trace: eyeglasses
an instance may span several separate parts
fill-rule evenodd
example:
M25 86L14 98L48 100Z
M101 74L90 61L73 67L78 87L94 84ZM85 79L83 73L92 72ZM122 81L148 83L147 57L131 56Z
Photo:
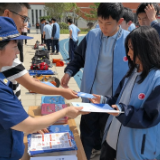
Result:
M29 17L21 15L15 12L10 10L10 12L11 12L20 16L23 18L23 23L27 23L29 21Z

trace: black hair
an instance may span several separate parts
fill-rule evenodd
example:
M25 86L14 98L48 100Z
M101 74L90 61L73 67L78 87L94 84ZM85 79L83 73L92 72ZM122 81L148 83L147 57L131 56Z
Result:
M52 21L56 22L56 19L54 18L52 18Z
M68 19L67 22L71 24L73 23L72 19Z
M130 68L126 76L127 77L129 77L132 73L134 69L137 65L135 62L136 61L136 57L138 57L142 64L143 68L143 70L141 74L141 77L138 83L141 83L145 79L149 72L151 68L156 68L160 69L160 43L159 36L157 32L153 27L147 26L140 26L132 31L126 38L125 43L126 55L128 59L129 68ZM128 47L128 42L130 41L132 46L134 55L133 57L133 61L132 62L130 58L128 55L129 48Z
M50 21L49 19L49 23L52 23L51 19Z
M150 4L152 4L157 12L156 13L157 17L159 13L159 7L158 3L146 3L141 3L138 7L136 11L136 13L137 17L139 13L145 13L145 10L143 9L147 8L145 7L149 5L148 4L152 5Z
M123 6L121 3L100 3L100 4L97 10L97 15L98 17L102 17L104 19L109 19L109 16L111 16L114 20L119 21L119 20L122 16Z
M22 7L27 7L25 8L30 9L30 7L29 3L18 3L14 2L16 3L0 3L0 15L1 15L5 12L3 11L7 9L18 13L19 12L22 10Z
M10 41L0 41L0 50L3 50L4 48Z
M132 21L133 23L134 19L134 15L131 9L129 8L124 7L123 11L122 18L124 18L124 20L128 23L130 21Z

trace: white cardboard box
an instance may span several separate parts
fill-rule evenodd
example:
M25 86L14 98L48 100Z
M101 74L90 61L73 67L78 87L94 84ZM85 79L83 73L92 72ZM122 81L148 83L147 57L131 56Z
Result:
M52 156L38 157L31 157L30 160L77 160L77 157L74 155L64 155L60 156Z

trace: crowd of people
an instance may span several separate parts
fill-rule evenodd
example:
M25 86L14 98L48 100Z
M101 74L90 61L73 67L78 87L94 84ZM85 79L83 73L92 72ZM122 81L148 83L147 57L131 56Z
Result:
M88 160L93 157L96 153L100 152L100 160L120 160L124 159L129 160L146 160L160 159L160 90L160 25L156 18L159 12L159 8L158 4L141 3L137 9L136 14L138 18L139 26L137 27L133 24L134 18L132 10L123 7L122 3L100 3L97 10L98 24L95 29L90 30L80 43L81 44L77 45L78 37L80 30L73 24L72 20L68 20L70 37L69 42L71 53L70 58L70 62L64 70L65 74L61 80L61 84L63 88L54 88L35 80L30 76L20 60L16 57L19 52L18 45L19 41L33 38L20 33L28 21L28 10L30 7L28 3L0 3L0 99L0 159L5 160L16 160L21 158L24 152L23 137L23 132L28 133L32 133L43 130L64 116L75 118L82 113L80 125L81 139ZM120 112L115 114L111 113L85 113L80 111L83 107L78 108L70 107L49 115L37 118L30 117L25 111L21 103L20 92L20 84L29 90L32 90L38 93L48 95L60 95L67 99L78 98L77 93L68 87L69 79L76 74L82 68L84 68L81 86L81 91L87 93L93 94L95 98L91 99L81 99L86 103L106 103ZM52 20L45 24L45 19L41 20L41 24L35 26L40 27L42 43L46 43L49 51L52 43L52 51L59 51L59 36L60 28L54 17Z
M40 25L37 21L36 26L37 35L39 31L40 28L41 38L41 44L46 44L47 46L48 51L50 51L50 47L52 49L51 54L52 55L58 55L59 53L60 46L59 45L60 31L60 27L55 18L50 19L52 20L46 21L45 19L41 19ZM66 59L69 61L69 62L73 60L74 56L74 52L77 46L78 42L78 34L80 33L80 29L74 24L73 23L72 19L68 19L67 22L69 26L69 51L68 49L69 54L69 58Z

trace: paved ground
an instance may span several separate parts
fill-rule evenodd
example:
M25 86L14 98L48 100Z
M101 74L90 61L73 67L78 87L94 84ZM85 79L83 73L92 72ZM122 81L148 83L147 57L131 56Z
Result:
M24 45L24 65L27 70L29 70L31 63L31 59L34 55L36 50L32 49L34 44L35 44L36 40L42 41L41 40L41 36L40 34L36 34L35 30L31 30L31 33L27 35L30 36L34 37L34 39L30 40L28 40L27 45ZM31 106L40 106L41 102L41 94L25 94L29 91L28 90L21 86L21 95L22 103L26 111L28 111L28 107ZM66 66L66 65L63 67L56 67L54 64L53 67L50 69L57 72L59 74L55 76L60 79L63 77L64 73L64 69ZM79 91L79 87L77 84L77 83L74 78L71 78L69 82L69 87L74 90ZM52 55L50 56L50 60L52 60L54 58L58 58L62 59L65 57L60 54L61 55ZM81 101L80 97L79 99L70 100L66 100L66 103L75 102L79 102ZM60 40L63 40L68 38L68 36L67 34L63 34L60 36ZM79 128L80 116L75 119L78 128ZM64 46L60 46L60 51L64 50ZM99 159L98 156L95 158L91 160L97 160ZM79 36L83 36L85 35L81 35Z

